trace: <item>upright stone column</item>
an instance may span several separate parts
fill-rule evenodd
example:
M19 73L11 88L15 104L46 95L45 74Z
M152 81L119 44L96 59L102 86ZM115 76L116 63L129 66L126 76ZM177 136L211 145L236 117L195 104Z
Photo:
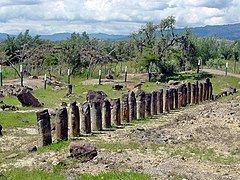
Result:
M179 108L178 99L178 88L174 88L174 92L173 90L174 94L173 92L174 98L174 108L177 109Z
M69 115L70 131L70 136L73 137L79 137L80 135L80 122L79 109L76 102L72 102L74 103L70 103Z
M206 82L207 86L206 91L206 100L209 100L210 99L209 94L211 93L209 93L210 79L208 78L206 78Z
M138 90L137 94L136 92L136 96L137 112L137 119L140 119L145 118L145 92L141 90Z
M102 120L101 105L100 101L93 101L91 104L91 114L92 130L95 131L101 131L102 129Z
M121 125L121 118L120 103L120 98L115 98L117 99L112 99L111 102L111 108L112 106L111 115L111 119L113 124L117 126Z
M188 104L191 104L191 84L189 81L187 84L187 100Z
M68 117L67 110L64 106L63 108L61 108L57 111L56 118L56 128L55 130L56 140L67 140L68 138Z
M195 89L195 84L192 84L191 89L191 103L192 105L195 104L196 100L195 102L195 94L196 96Z
M163 113L163 89L160 89L158 93L158 100L157 98L158 102L158 114Z
M129 95L127 94L123 94L122 97L122 118L123 122L128 123L129 123L129 100L128 99Z
M169 89L169 109L172 110L174 109L174 102L173 89L171 89L173 88Z
M208 86L206 82L204 82L203 85L203 101L206 101L207 99L207 94L208 90L207 92Z
M199 104L199 85L198 81L195 81L195 94L196 92L195 97L195 103L198 104Z
M132 120L137 119L136 114L136 101L135 94L132 90L129 95L129 120Z
M38 134L38 145L39 147L48 145L52 143L51 130L50 121L50 117L47 109L43 110L41 110L36 113L37 117Z
M182 90L183 97L182 95L183 99L182 97L183 101L182 99L183 103L183 107L186 107L187 103L187 87L184 83L183 85Z
M203 101L203 84L201 83L199 83L199 102L202 103Z
M110 128L111 126L111 105L109 101L110 100L105 99L102 105L102 114L103 128Z
M181 84L178 88L178 99L179 107L182 107L183 105L183 85Z
M157 93L159 92L155 91L152 91L152 96L151 100L152 98L151 103L151 114L153 115L157 115Z
M70 84L68 84L67 87L66 95L68 95L72 94L72 85Z
M164 100L164 104L165 104L164 108L165 112L169 113L169 90L167 89L166 89L165 94L164 98L165 96Z
M209 100L213 100L213 94L212 96L213 90L212 83L210 81L209 83Z
M151 112L152 107L152 102L151 104L152 100L152 93L145 93L145 115L148 117L152 115L152 112L151 114L152 111Z
M90 111L90 107L89 102L84 102L81 106L81 127L80 125L81 129L80 127L81 131L82 131L87 134L91 133L91 122Z

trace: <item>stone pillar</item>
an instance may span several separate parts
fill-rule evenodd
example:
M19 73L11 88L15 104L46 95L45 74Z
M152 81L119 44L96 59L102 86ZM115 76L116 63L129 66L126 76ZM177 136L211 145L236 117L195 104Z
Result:
M122 118L123 122L128 123L129 123L129 100L128 99L129 95L127 94L123 94L122 97Z
M157 115L157 93L159 92L155 91L152 91L151 106L151 114L153 115Z
M182 107L183 105L183 85L179 85L178 90L178 99L179 107Z
M173 88L169 89L169 106L170 110L173 110L174 108L174 102L173 89L171 89Z
M141 90L138 90L137 94L136 92L136 96L137 112L137 119L141 119L145 118L145 92Z
M192 84L191 89L191 103L192 105L195 104L196 100L195 102L195 94L196 96L195 89L195 84Z
M203 84L201 83L199 83L199 102L202 103L203 101Z
M157 97L158 105L158 114L163 113L163 89L160 89L158 93L158 99Z
M189 81L187 84L187 100L188 104L191 104L191 84Z
M132 120L137 119L136 114L136 101L135 94L132 90L129 95L129 120Z
M198 104L199 104L199 85L198 81L193 82L195 83L195 103Z
M174 92L173 90L174 94L173 92L174 98L174 108L177 109L179 108L178 97L178 88L174 88Z
M209 82L209 100L213 100L213 95L212 92L213 94L213 89L212 84L213 83Z
M111 112L111 119L113 124L117 126L121 125L121 118L120 103L120 98L115 98L117 99L112 99L111 102L111 109L112 107Z
M166 89L164 99L164 108L165 112L169 112L169 91L170 90Z
M74 103L70 103L69 116L70 136L73 137L79 137L80 135L80 122L79 109L76 102L72 102Z
M209 93L210 79L208 78L206 78L206 85L207 83L206 92L206 100L209 100L210 99L209 94Z
M101 105L100 101L93 101L91 104L91 119L92 127L92 131L101 131L102 129L102 120Z
M66 95L68 95L72 94L72 85L70 84L68 84L67 87Z
M43 110L41 110L36 113L37 117L38 134L38 145L39 147L48 145L52 143L51 130L50 121L50 117L47 109Z
M91 133L91 122L90 111L90 107L89 102L84 102L81 106L81 127L80 125L81 129L80 127L81 131L82 131L87 134Z
M61 108L57 111L56 118L56 125L55 130L56 140L67 140L68 138L68 117L67 110L64 106L63 108Z
M152 107L152 102L151 104L152 100L152 94L150 93L145 93L145 115L148 117L152 115L152 109L151 111Z
M207 91L208 87L206 82L204 82L203 85L203 101L206 101L207 99Z
M187 87L184 83L182 86L182 106L185 107L186 107L187 103Z
M111 105L109 101L110 100L105 99L102 105L102 114L103 128L110 128L111 126Z

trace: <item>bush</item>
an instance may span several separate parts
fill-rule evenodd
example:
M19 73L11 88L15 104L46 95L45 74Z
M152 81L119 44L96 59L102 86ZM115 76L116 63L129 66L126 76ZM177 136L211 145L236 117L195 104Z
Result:
M225 65L225 61L222 59L219 58L215 59L209 59L206 63L207 67L209 68L213 68L220 69Z

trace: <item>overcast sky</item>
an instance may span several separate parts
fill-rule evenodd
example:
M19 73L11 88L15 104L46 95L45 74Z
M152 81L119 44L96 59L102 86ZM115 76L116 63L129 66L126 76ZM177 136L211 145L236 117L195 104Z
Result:
M85 31L88 33L96 33L101 32L111 34L128 34L137 30L148 21L154 22L155 24L159 24L162 19L172 15L176 17L176 27L192 27L208 25L240 23L240 0L0 0L0 32L15 34L29 29L31 34L50 34L62 32L77 32L81 33Z

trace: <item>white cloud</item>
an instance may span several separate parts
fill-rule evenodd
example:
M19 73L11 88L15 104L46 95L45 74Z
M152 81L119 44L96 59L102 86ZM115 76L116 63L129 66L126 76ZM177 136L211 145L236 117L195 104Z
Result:
M135 31L147 22L151 21L158 24L162 19L173 14L176 18L176 27L182 27L203 26L209 24L223 24L240 22L240 17L239 13L240 5L240 0L130 0L50 0L0 0L0 32L17 33L30 29L30 32L44 34L60 32L80 32L87 31L88 33L97 32L103 32L113 34L128 34Z

